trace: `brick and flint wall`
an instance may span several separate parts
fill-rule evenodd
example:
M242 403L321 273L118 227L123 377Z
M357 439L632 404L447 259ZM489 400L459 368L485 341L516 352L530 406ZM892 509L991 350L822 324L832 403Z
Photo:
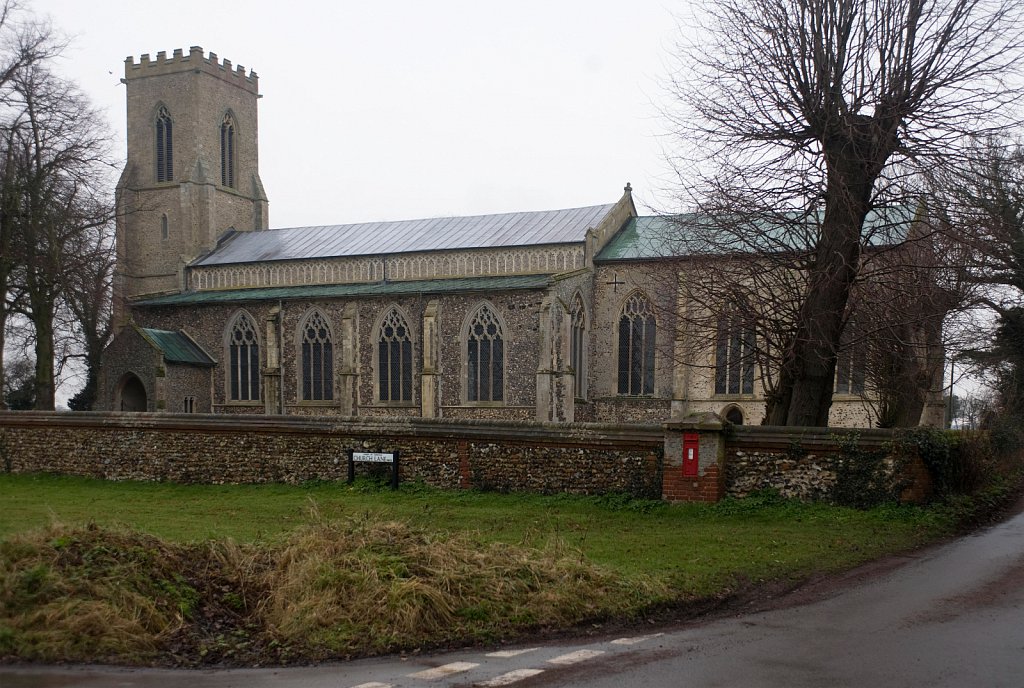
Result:
M782 496L806 500L826 498L844 474L844 462L858 461L860 455L881 453L881 487L902 501L921 501L929 496L930 476L917 456L889 455L894 431L728 426L709 413L657 425L552 424L529 421L444 420L415 418L356 418L90 413L0 412L0 470L10 473L55 473L115 480L144 480L189 483L292 483L347 479L347 451L400 452L402 481L421 481L435 487L582 494L620 492L641 498L713 502L725 497L743 497L760 490L777 490ZM696 474L683 472L686 436L696 439ZM359 464L360 473L381 469Z
M645 499L661 497L662 432L660 426L555 425L526 422L439 421L430 419L351 419L299 417L86 413L0 412L0 470L11 473L55 473L114 480L141 480L189 483L300 483L312 480L346 480L348 450L379 452L399 450L402 481L420 481L438 487L588 494L623 492ZM377 470L370 464L357 464L360 472Z

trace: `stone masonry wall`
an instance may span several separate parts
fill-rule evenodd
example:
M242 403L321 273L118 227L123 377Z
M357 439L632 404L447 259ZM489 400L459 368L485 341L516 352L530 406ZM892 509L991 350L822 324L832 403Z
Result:
M841 462L858 460L843 451L842 443L851 441L850 432L855 433L856 449L863 452L887 452L894 433L890 430L875 429L839 432L833 429L804 428L734 427L726 439L724 496L742 498L758 490L773 489L784 497L810 501L824 497L836 486ZM882 461L883 480L886 489L904 501L920 502L930 495L929 473L918 456L897 456L890 453Z
M623 491L638 497L659 498L661 482L662 430L656 426L549 425L532 422L443 422L427 419L337 419L235 415L229 424L218 415L0 412L0 470L5 472L70 474L112 480L142 480L190 483L299 483L312 480L344 480L347 476L347 453L350 448L363 451L400 451L400 478L446 488L473 487L513 491L565 492L587 494ZM362 473L373 469L371 464L356 464Z

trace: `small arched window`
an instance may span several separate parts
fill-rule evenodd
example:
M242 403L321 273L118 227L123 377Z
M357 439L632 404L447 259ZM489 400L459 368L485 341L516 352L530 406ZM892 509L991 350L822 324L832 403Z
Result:
M628 297L623 305L618 326L618 393L622 395L653 395L654 387L656 322L652 306L647 298L638 292Z
M735 405L731 405L724 410L723 416L726 421L734 425L744 425L744 415L742 409Z
M378 386L378 400L382 402L412 402L413 373L412 362L412 338L407 322L398 309L392 307L381 323L378 335L378 360L377 364Z
M173 133L172 120L166 107L160 106L156 121L156 182L165 182L173 180Z
M260 363L259 340L254 322L248 314L242 312L237 315L229 329L227 342L229 369L228 373L229 399L235 401L258 401L260 397Z
M738 308L729 308L719 316L717 328L715 359L715 394L752 394L755 374L755 334L753 328L745 319Z
M573 299L570 307L571 323L570 362L575 374L575 398L585 399L586 385L586 331L587 326L586 313L582 297L578 292Z
M169 224L167 215L163 214L161 217L161 239L166 241L169 237Z
M333 399L333 348L331 331L327 319L319 310L313 310L304 320L301 329L302 391L302 400L307 401L324 401Z
M469 324L466 343L467 379L467 402L496 402L504 400L503 374L504 370L504 342L502 328L499 320L489 306L485 304L478 309Z
M221 179L221 185L236 189L235 168L236 164L235 147L235 125L231 113L226 113L220 128Z

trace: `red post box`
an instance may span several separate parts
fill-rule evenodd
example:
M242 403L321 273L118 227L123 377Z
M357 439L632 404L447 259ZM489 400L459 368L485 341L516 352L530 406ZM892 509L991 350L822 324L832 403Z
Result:
M683 452L682 473L684 477L697 477L699 474L699 433L683 433Z

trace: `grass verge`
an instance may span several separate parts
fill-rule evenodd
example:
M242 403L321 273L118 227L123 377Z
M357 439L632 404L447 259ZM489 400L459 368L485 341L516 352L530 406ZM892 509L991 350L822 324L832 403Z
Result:
M347 657L450 644L499 641L600 620L638 618L654 609L725 596L748 582L799 578L846 568L883 554L913 547L950 531L952 514L909 507L887 507L866 511L788 502L769 495L711 505L670 505L618 497L507 495L405 486L396 494L372 484L287 486L185 486L148 483L111 483L72 478L0 475L0 538L0 656L25 660L184 664L223 663L282 663Z

